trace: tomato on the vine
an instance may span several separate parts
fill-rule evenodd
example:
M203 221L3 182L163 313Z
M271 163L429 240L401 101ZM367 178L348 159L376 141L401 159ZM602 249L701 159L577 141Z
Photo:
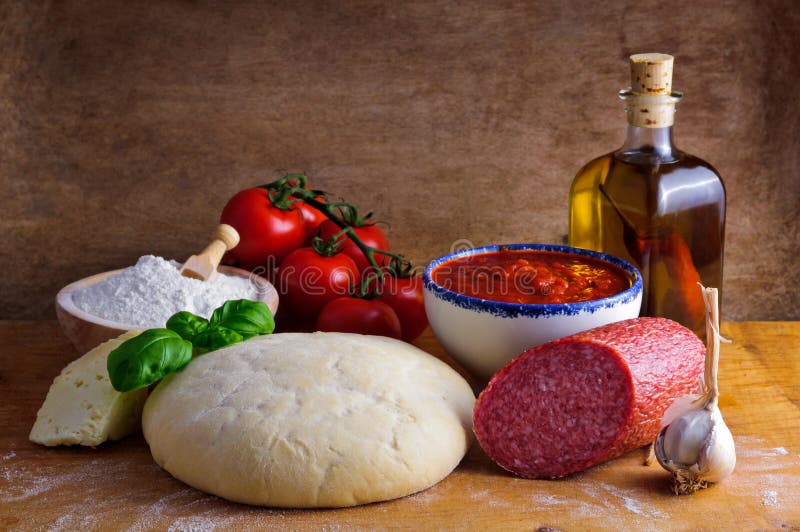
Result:
M280 304L289 310L294 317L302 321L313 323L324 306L332 300L349 294L351 288L359 283L360 279L356 265L350 257L342 253L324 256L311 247L298 248L286 256L279 269L277 283L278 289L282 296Z
M352 226L358 238L366 245L374 248L389 251L389 243L387 238L381 229L376 224L365 224L360 226ZM340 245L340 249L354 260L358 268L359 273L364 274L370 267L370 263L364 254L355 243L348 236L344 235L336 241L345 240ZM331 220L326 220L320 227L320 235L323 240L328 240L334 235L340 232L341 228ZM383 266L386 262L385 256L376 252L375 259L379 266Z
M222 212L221 222L231 225L239 232L241 242L226 255L225 260L248 268L267 266L281 296L281 305L299 321L308 324L316 322L321 330L343 330L397 337L412 342L428 325L423 302L421 280L417 277L392 277L390 273L406 274L411 268L410 263L398 255L389 253L389 242L382 229L370 221L372 213L360 217L355 205L343 201L327 202L324 193L309 186L307 177L302 174L288 174L282 178L257 188L242 190L229 200ZM384 272L372 271L373 266L360 247L371 248L375 265ZM379 288L381 274L387 275L381 294L376 298L374 291ZM349 228L350 234L340 234L343 226ZM365 276L367 286L361 286L361 278ZM274 268L279 266L278 276L274 277Z
M382 294L377 299L388 304L396 313L401 323L402 337L404 341L410 342L417 338L425 329L428 325L428 321L424 306L422 284L420 276L401 278L386 275Z
M231 198L225 206L219 221L233 226L239 234L240 238L239 244L228 252L242 267L250 269L260 265L277 265L288 254L302 245L305 234L305 226L301 211L296 209L284 210L273 204L266 189L261 188L253 188L240 191Z
M301 213L303 217L305 226L305 235L303 245L306 246L310 245L311 241L318 233L320 225L327 221L328 217L322 212L302 201L296 201L292 203L292 208L298 209ZM316 201L324 201L323 197L316 197Z
M328 303L322 310L316 322L317 330L329 332L343 332L384 336L401 339L401 323L396 313L390 306L383 302L375 299L369 300L351 297L340 297Z

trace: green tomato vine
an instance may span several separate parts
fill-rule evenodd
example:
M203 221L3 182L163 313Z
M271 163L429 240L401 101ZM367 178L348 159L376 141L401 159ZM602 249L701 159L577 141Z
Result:
M312 246L317 252L326 255L335 254L345 238L349 238L365 256L371 267L369 272L362 280L360 286L353 296L367 299L379 296L382 292L388 275L401 278L414 276L414 266L401 255L367 245L357 235L354 228L372 224L372 211L360 217L358 209L354 204L344 201L330 202L325 191L309 189L307 175L300 173L290 173L275 181L258 187L267 190L269 198L273 205L284 210L290 209L293 203L302 202L319 211L340 228L339 232L331 236L329 241L325 242L319 237L315 237ZM388 258L387 264L383 266L379 265L377 255Z

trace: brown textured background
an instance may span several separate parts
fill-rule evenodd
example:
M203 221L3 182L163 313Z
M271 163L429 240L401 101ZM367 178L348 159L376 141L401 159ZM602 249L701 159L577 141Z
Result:
M686 93L675 122L678 146L715 164L726 182L729 208L724 295L726 319L799 319L800 183L800 3L790 0L589 2L557 0L529 2L230 2L0 2L0 199L2 203L0 262L0 317L53 317L52 300L59 287L86 275L131 264L142 253L184 258L203 244L227 198L241 188L272 180L284 169L305 171L316 178L315 184L373 210L389 225L393 247L421 263L447 251L458 238L478 244L521 241L560 242L567 231L567 192L572 177L583 163L622 144L625 118L615 91L627 85L628 54L656 50L676 55L675 88Z

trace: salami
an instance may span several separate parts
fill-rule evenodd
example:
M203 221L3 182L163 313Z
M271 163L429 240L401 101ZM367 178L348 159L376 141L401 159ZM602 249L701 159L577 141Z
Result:
M699 377L703 372L705 347L690 330L669 319L644 317L617 322L556 340L530 349L513 360L496 373L479 397L474 408L474 430L481 447L500 466L520 476L528 478L557 478L580 471L654 441L659 431L662 415L674 399L696 391Z

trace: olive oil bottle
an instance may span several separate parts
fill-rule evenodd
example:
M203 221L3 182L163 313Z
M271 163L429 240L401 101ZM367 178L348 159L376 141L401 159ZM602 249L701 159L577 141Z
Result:
M618 150L590 161L577 174L572 183L569 200L569 245L613 254L636 264L643 275L644 291L641 315L666 317L682 323L701 337L705 337L704 304L698 282L721 289L722 277L725 212L725 190L720 176L710 164L675 147L672 129L676 103L681 100L682 94L671 90L673 57L665 54L639 54L631 56L631 88L620 91L619 96L625 101L628 123L625 144Z

